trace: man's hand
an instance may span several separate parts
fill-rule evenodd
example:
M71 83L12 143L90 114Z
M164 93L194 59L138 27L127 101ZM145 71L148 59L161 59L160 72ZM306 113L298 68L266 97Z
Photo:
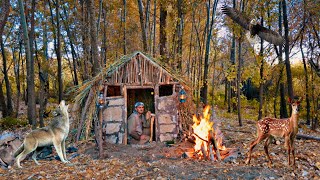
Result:
M146 135L141 135L140 138L140 140L148 140L150 137Z

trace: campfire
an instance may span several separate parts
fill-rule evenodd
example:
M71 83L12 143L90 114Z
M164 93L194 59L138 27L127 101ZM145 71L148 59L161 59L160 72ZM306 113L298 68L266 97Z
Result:
M190 157L209 160L213 161L216 160L222 160L231 155L235 153L236 149L226 148L223 144L223 136L219 134L220 130L219 131L218 126L214 126L214 122L211 118L211 114L209 113L210 109L210 106L206 106L203 111L203 115L201 115L198 117L194 114L193 119L194 124L192 126L193 131L192 136L193 136L195 140L194 141L195 145L194 146L194 152Z

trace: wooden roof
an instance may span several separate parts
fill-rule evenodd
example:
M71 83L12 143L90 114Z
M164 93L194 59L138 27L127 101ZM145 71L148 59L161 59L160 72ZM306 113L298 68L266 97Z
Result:
M108 67L106 74L106 82L109 84L117 84L144 85L165 84L180 83L186 86L186 80L181 76L170 68L168 67L162 62L146 55L141 52L137 51L129 55L124 56L113 64Z

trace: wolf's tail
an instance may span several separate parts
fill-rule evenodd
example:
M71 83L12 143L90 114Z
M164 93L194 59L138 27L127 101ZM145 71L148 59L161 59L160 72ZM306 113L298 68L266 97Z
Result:
M16 151L14 154L15 159L24 149L24 144L22 144Z

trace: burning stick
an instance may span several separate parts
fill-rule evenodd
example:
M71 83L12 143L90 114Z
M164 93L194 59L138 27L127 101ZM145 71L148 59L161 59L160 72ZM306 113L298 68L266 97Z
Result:
M211 143L209 146L209 157L211 161L214 161L215 159L213 153L213 149L212 151L213 146Z
M201 146L201 151L203 155L203 158L206 159L207 159L207 153L206 152L204 143L202 143Z
M217 145L217 143L213 134L213 133L212 129L210 132L209 130L210 139L208 139L212 142L211 143L214 147L215 153L216 151L217 158L220 162L221 160L221 158L219 149Z

